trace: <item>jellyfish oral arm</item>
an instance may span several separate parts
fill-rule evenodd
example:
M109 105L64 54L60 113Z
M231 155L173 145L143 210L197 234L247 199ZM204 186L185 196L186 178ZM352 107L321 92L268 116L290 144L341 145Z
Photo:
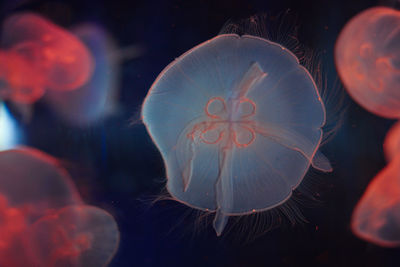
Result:
M268 75L267 73L263 72L260 65L256 62L254 62L247 71L242 78L238 84L233 90L234 98L239 99L246 97L247 93L259 82Z

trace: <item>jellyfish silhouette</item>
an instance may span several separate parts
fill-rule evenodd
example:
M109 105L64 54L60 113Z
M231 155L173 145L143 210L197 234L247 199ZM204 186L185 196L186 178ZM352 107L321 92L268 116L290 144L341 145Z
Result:
M371 181L361 199L360 199L353 212L351 226L354 233L359 237L375 244L386 247L391 247L400 246L400 154L399 152L379 174Z
M67 172L60 166L57 160L44 153L34 149L21 147L17 149L0 152L0 266L14 267L37 266L106 266L114 255L118 247L119 239L119 233L117 225L113 217L105 211L95 207L85 205L81 199Z
M400 12L386 7L374 7L360 13L350 20L341 32L335 46L335 56L336 66L341 79L345 87L353 99L367 110L377 115L388 118L400 118L400 93L398 89L400 84Z
M2 99L7 98L17 102L32 103L41 97L44 93L46 89L57 90L74 90L86 83L92 74L93 60L90 53L85 46L74 36L65 30L42 17L32 13L22 13L13 15L6 19L3 25L3 30L1 38L2 46L0 53L0 79L3 81L0 90Z
M176 200L194 208L216 213L213 225L218 236L222 233L230 216L242 215L268 210L280 205L289 199L293 191L302 181L311 164L316 168L323 171L331 171L330 162L318 151L323 133L322 128L325 122L325 108L314 81L308 71L300 65L297 57L283 46L255 36L230 34L222 34L193 48L178 58L164 69L152 85L142 106L142 119L149 133L162 155L166 167L168 191Z

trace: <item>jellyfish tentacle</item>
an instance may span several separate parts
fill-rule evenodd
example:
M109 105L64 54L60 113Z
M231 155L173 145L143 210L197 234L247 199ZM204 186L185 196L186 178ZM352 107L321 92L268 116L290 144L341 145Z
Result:
M213 224L215 230L218 236L221 235L228 221L228 216L223 213L229 213L233 208L233 187L232 178L233 178L231 162L234 151L234 146L233 148L228 146L222 147L222 151L219 155L219 171L215 186L216 190L216 199L217 209Z
M296 151L300 153L312 164L318 145L314 147L309 152L305 151L304 147L312 147L312 143L306 138L300 134L295 132L276 125L272 126L264 126L256 126L256 132L267 138L269 138L282 145L292 150ZM318 159L322 161L319 165L317 160L315 163L318 169L322 171L332 169L327 166L329 165L325 161L330 161L325 157L319 156ZM322 131L323 130L319 129L320 135L322 138ZM322 162L325 162L323 165Z
M248 92L258 83L265 77L269 75L263 71L260 65L256 62L254 62L247 71L236 86L233 89L233 98L239 100L247 95Z
M319 150L317 150L311 162L313 168L314 168L323 172L332 172L333 170L332 166L331 166L330 162L326 156Z

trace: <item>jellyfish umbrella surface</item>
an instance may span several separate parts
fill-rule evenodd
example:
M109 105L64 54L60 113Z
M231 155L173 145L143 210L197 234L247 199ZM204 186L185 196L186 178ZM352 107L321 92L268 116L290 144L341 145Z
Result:
M53 109L63 120L72 125L77 126L82 126L94 124L112 112L115 107L118 86L117 81L119 66L119 60L112 55L117 49L108 34L100 27L93 24L83 24L71 30L86 46L90 51L93 56L95 63L93 74L87 83L78 89L70 91L47 91L46 100Z
M308 71L300 65L297 57L283 46L255 36L230 34L222 34L195 47L182 55L164 69L150 89L142 107L142 118L151 136L161 153L166 166L167 178L167 189L176 200L194 208L216 213L213 224L217 235L221 234L230 216L243 215L268 210L286 202L303 179L311 164L319 170L331 171L330 162L318 151L323 133L322 128L325 122L325 108L314 81Z
M351 225L354 234L363 239L381 246L388 247L393 247L400 246L400 154L398 154L372 181L368 186L365 192L353 212Z
M92 73L93 64L93 60L89 51L86 47L77 37L46 19L33 13L20 13L11 16L5 20L1 37L2 47L2 53L5 58L0 67L0 71L3 72L0 77L6 82L11 99L22 102L33 102L42 96L46 89L57 90L74 90L85 84L89 79Z
M335 56L336 66L341 79L345 87L353 99L359 104L369 111L377 115L388 118L400 118L400 71L400 11L385 7L375 7L366 10L357 15L349 21L340 34L335 47Z
M400 122L396 122L390 129L387 134L385 138L383 146L386 160L389 162L399 154L400 154Z

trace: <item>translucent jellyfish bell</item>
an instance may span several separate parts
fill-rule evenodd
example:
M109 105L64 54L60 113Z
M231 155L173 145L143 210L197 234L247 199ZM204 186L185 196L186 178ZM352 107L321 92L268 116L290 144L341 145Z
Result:
M0 193L7 201L9 206L22 209L24 210L24 216L31 222L42 216L67 205L78 204L83 203L68 174L59 164L57 160L46 154L35 149L21 147L21 148L3 151L0 152Z
M111 113L115 109L118 85L117 84L117 78L119 70L119 60L112 55L117 49L108 34L103 29L98 26L90 24L84 24L72 30L75 36L79 37L82 41L90 50L96 62L93 73L88 82L77 90L69 91L47 91L46 99L55 112L63 119L67 122L73 125L82 126L95 123Z
M2 77L8 82L10 87L16 87L9 90L23 89L29 91L28 89L38 95L43 94L45 89L60 90L74 90L86 83L92 74L93 60L89 51L77 38L65 30L42 17L32 13L19 13L6 19L3 25L3 30L1 40L6 53L14 56L13 61L22 61L21 66L32 65L26 70L16 67L16 63L10 64L0 64L0 70L6 69L9 76L13 77L18 74L20 77L17 83L8 77ZM18 88L17 85L25 85L31 81L35 81L33 88ZM18 100L28 102L27 99L16 99ZM23 75L28 75L33 76L27 78Z
M28 246L32 248L31 254L35 266L61 266L88 267L107 266L110 261L116 252L119 242L119 233L117 225L113 217L105 211L101 209L91 206L82 205L78 206L71 206L63 208L55 214L44 217L39 220L33 225L29 231Z
M325 122L325 109L315 83L307 70L300 64L296 56L280 45L261 38L247 35L223 34L201 44L182 55L164 69L152 86L143 104L142 117L147 129L161 153L165 163L168 178L167 189L176 200L194 208L215 212L214 227L219 236L222 232L229 216L242 215L271 209L283 203L290 198L292 192L301 182L311 164L322 171L330 171L331 167L328 160L322 154L317 153L323 133L321 128Z
M353 212L351 224L353 232L359 237L373 243L386 247L391 247L400 246L400 153L395 158L391 160L387 166L371 181L362 197Z
M377 115L389 118L400 118L400 112L400 77L400 12L386 7L374 7L362 12L349 21L340 34L335 47L335 56L336 66L341 79L352 98L367 110Z

